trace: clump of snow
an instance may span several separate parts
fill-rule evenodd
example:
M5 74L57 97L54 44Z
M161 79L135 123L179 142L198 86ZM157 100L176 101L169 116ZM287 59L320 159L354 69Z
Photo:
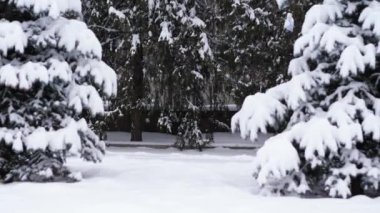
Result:
M54 58L50 58L46 63L38 62L28 62L24 64L16 66L11 64L8 64L0 68L0 84L10 87L19 89L28 90L32 87L35 82L45 83L43 84L53 83L56 78L68 83L73 80L73 73L68 63L67 62L58 60ZM75 70L75 74L78 74L77 78L79 77L83 78L89 76L93 77L94 81L102 90L107 96L115 95L117 91L117 87L116 83L117 77L113 70L107 65L101 61L90 59L92 60L84 60L79 63Z
M284 7L288 1L289 0L276 0L277 4L280 9Z
M22 28L21 23L17 21L10 22L2 20L0 20L0 53L5 56L7 55L8 51L8 50L13 49L20 53L24 53L24 49L27 45L27 37L24 32Z
M67 147L71 147L69 150L70 153L79 156L82 149L82 140L80 136L83 132L90 131L85 120L83 119L76 121L72 119L69 119L63 122L67 123L66 126L61 129L47 131L44 127L39 127L35 129L28 130L24 129L24 133L28 133L26 136L22 136L22 134L19 130L15 130L6 128L0 128L0 139L6 141L4 142L8 144L12 144L13 149L18 152L24 151L24 144L27 151L28 150L44 150L48 149L52 151L57 151L65 149ZM101 156L102 155L98 155L95 159L100 162Z
M205 28L206 26L205 22L199 18L196 14L196 11L194 7L189 10L189 15L182 18L182 22L185 23L186 21L190 21L191 24L189 24L193 27Z
M345 50L343 51L337 64L337 69L341 70L340 71L340 74L342 77L355 76L365 71L365 68L368 64L373 70L375 68L376 58L375 60L376 51L374 45L370 44L369 43L364 50L364 56L359 49L356 45L351 45L345 48Z
M57 23L57 30L56 34L59 38L58 47L64 48L68 51L73 51L74 49L84 54L93 54L100 59L102 54L102 49L100 44L95 35L90 29L88 29L86 24L82 22L75 20L61 20L67 23ZM71 32L77 32L74 34Z
M89 130L87 124L84 119L77 121L71 119L67 121L66 120L67 126L61 129L57 130L46 131L45 128L40 127L35 130L29 135L25 137L25 142L26 149L36 150L40 149L43 150L48 149L52 151L56 151L65 149L65 147L70 147L70 153L79 156L80 152L82 148L82 142L80 136L81 132L85 132ZM101 156L98 156L97 160L101 160Z
M101 59L102 52L102 48L100 43L94 33L88 28L86 24L80 21L76 20L67 19L62 17L55 19L48 18L44 17L46 18L41 18L35 22L28 22L23 24L23 28L28 31L33 30L36 28L40 28L41 32L36 35L35 34L36 31L30 32L30 40L45 48L50 46L57 47L64 49L69 52L73 51L77 51L85 55L97 57L97 58Z
M19 67L8 64L0 68L0 83L8 87L17 88L25 90L29 90L36 81L47 84L49 80L48 69L40 63L27 62L27 63L20 66Z
M48 178L53 177L53 172L51 168L48 168L44 170L38 172L38 175L47 177Z
M36 14L42 13L47 11L49 15L50 16L54 18L58 17L63 13L67 11L74 11L80 13L81 13L82 8L81 7L81 0L10 0L10 2L15 4L17 7L24 8L30 8Z
M198 79L203 80L204 78L202 74L199 72L194 70L190 72L193 74L194 74L195 78Z
M380 141L380 128L379 130L380 124L380 117L369 112L368 112L365 117L362 124L364 134L368 136L371 136L372 139L376 141Z
M100 96L96 89L93 86L89 85L73 85L69 93L69 106L73 108L78 114L82 112L85 108L86 109L90 110L91 114L95 116L95 115L104 113L104 108L103 101Z
M372 31L376 36L380 36L380 22L379 18L380 14L380 3L377 1L372 1L370 6L365 8L362 12L359 18L359 20L362 24L362 28L366 30L372 30Z
M169 44L173 43L172 33L171 32L169 28L171 24L170 22L164 21L160 24L161 28L161 32L159 37L159 41L165 41L169 43Z
M109 9L108 13L111 15L112 14L116 15L119 19L125 19L126 17L124 13L122 11L118 10L111 6Z
M345 180L339 179L338 178L334 179L335 178L331 177L326 181L326 185L329 186L330 186L329 195L329 196L334 197L341 197L346 198L351 195L351 193L349 188L348 186L349 180L347 177ZM335 182L334 184L332 183Z
M70 82L72 79L72 71L70 65L65 61L61 61L57 59L53 58L50 58L47 62L46 64L48 68L48 71L49 81L52 82L56 79L58 79L64 82Z
M202 20L198 17L192 17L194 18L189 18L192 24L190 25L203 28L207 26L206 25L203 21L204 20Z
M139 34L134 34L132 35L131 46L131 53L134 54L135 54L136 50L137 50L137 46L141 43Z
M198 50L199 54L202 59L206 59L205 58L206 55L210 57L211 58L213 58L213 54L211 49L209 45L208 39L206 33L201 33L200 36L200 42L202 45L202 47Z
M295 76L305 72L310 71L309 64L308 66L306 59L302 57L298 57L300 58L296 58L290 61L288 69L288 74L292 75L290 76Z
M286 112L286 108L281 102L274 98L260 93L258 93L252 96L248 96L244 101L241 110L233 116L231 120L232 132L239 130L242 138L246 138L249 137L254 142L257 138L259 133L266 133L267 131L266 126L273 125L277 122L282 120ZM249 119L254 116L257 117L256 122L249 122ZM255 106L255 108L249 107L251 106Z
M306 54L310 54L319 44L319 42L323 35L329 28L329 26L323 23L317 23L309 30L305 33L303 33L301 37L296 40L294 46L294 52L293 50L294 55L301 55L302 53Z
M302 33L304 34L316 25L316 24L321 23L327 24L333 22L337 19L342 18L342 13L341 9L339 5L331 4L318 4L313 6L308 10L308 11L305 16L305 19L302 28Z
M305 123L299 123L294 126L291 131L293 139L298 143L300 147L304 152L303 156L309 161L311 162L311 166L314 167L322 163L318 160L326 156L327 150L333 153L337 153L338 149L337 132L337 128L329 123L329 121L325 118L313 117L311 120Z
M298 172L299 168L300 159L299 159L297 151L291 143L290 133L286 132L280 135L272 137L266 141L265 146L257 152L257 155L254 161L254 172L257 173L257 180L260 185L266 184L270 179L280 179L286 176L290 172Z
M75 72L80 78L84 78L88 76L91 76L94 80L94 82L108 97L115 96L117 92L117 76L113 69L106 64L102 61L92 59L88 60L81 60L76 68Z
M287 13L287 15L286 19L284 23L284 29L290 32L293 32L294 28L294 21L292 13Z

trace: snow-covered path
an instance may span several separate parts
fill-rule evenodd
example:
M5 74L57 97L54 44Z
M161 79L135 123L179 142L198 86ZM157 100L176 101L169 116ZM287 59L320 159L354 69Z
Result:
M133 150L109 153L102 164L95 165L82 162L76 159L70 159L69 164L74 170L82 171L85 180L75 184L57 183L39 184L21 183L6 185L0 185L0 212L9 213L101 213L137 213L141 212L148 213L235 213L245 212L266 213L298 213L327 213L332 212L357 213L361 212L372 213L380 213L380 199L371 199L364 197L356 197L349 200L329 199L310 199L261 197L255 195L255 186L251 177L251 166L252 156L246 154L226 151L201 153L189 151L181 153L171 150L154 151L146 149Z

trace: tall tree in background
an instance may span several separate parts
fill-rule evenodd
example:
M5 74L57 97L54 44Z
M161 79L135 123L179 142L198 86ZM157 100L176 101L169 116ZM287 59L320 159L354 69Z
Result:
M81 15L81 0L67 0L38 2L34 1L15 1L0 0L0 92L1 96L0 111L0 179L6 182L19 181L74 181L80 179L80 176L73 174L64 165L67 155L78 155L87 161L100 162L104 153L105 146L88 126L86 120L82 117L93 117L104 112L104 99L116 95L116 76L113 70L102 61L102 47L93 32L87 28L86 24L76 18Z
M168 81L164 81L165 84L169 83L172 88L168 88L169 101L161 103L163 109L171 115L170 119L177 123L178 127L176 131L179 137L176 145L181 148L187 147L192 148L200 148L205 145L200 128L200 114L202 109L206 103L204 93L206 86L206 80L210 77L210 73L213 68L213 55L205 31L206 25L202 19L200 19L197 13L201 5L196 1L172 1L165 2L166 6L156 11L155 21L158 21L156 26L160 26L159 45L156 53L164 56L162 66L169 69L159 71L167 76Z
M148 52L151 45L151 38L149 34L149 9L146 1L121 1L115 0L113 1L101 0L99 1L85 1L86 13L85 15L94 30L102 39L106 57L109 63L113 65L117 71L120 84L118 97L113 104L113 108L115 108L116 114L127 114L131 119L131 141L142 141L142 110L146 108L147 102L147 98L143 96L146 89L144 78L146 56L143 52Z
M286 68L289 60L291 59L292 45L297 36L300 31L300 24L302 23L303 15L310 6L312 1L291 1L288 6L280 10L275 1L269 0L256 1L254 0L243 0L239 1L220 1L219 6L218 19L214 20L220 24L216 34L222 36L216 39L217 47L215 53L218 63L226 73L225 82L231 92L229 94L233 99L234 102L240 105L246 96L252 93L252 91L262 91L269 87L274 85L286 77ZM284 21L289 21L288 27L284 27Z
M147 16L149 8L144 1L135 0L126 2L127 5L118 5L118 8L123 8L124 12L128 21L128 25L125 27L129 27L132 35L131 38L130 61L127 65L127 69L132 69L132 73L130 81L129 81L132 85L131 91L128 97L132 98L131 99L130 111L131 123L131 141L142 141L142 125L143 119L142 115L144 92L144 71L145 67L144 62L144 51L149 51L145 47L150 44L149 39L149 31L147 30L148 24L148 16Z

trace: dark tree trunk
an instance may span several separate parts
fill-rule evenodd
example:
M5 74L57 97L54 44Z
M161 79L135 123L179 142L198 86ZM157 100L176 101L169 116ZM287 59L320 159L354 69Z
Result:
M144 93L144 83L143 76L144 78L143 67L144 62L143 59L143 49L141 43L136 50L135 54L132 57L133 76L132 85L133 90L131 96L132 100L131 121L131 141L142 141L142 108L141 103Z
M142 113L140 109L133 109L135 110L131 110L131 136L130 141L142 141Z
M361 186L362 181L362 177L360 176L356 177L351 179L351 192L352 196L360 195L364 194L364 191L362 185Z

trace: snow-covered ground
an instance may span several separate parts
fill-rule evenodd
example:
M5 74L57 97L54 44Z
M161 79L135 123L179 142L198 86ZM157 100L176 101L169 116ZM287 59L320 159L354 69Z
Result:
M135 149L113 150L109 151L103 163L95 165L90 163L85 163L77 159L70 159L68 163L74 170L83 172L84 181L77 183L47 183L43 184L29 183L18 183L7 185L0 185L0 212L9 213L109 213L123 213L127 212L136 213L188 213L240 213L244 212L267 213L306 213L327 213L332 212L357 213L361 212L370 213L380 213L380 199L372 199L361 196L347 200L337 199L303 199L292 197L263 197L255 195L257 189L251 177L251 169L252 154L243 153L250 150L216 150L201 153L194 151L179 152L174 149L165 150Z

